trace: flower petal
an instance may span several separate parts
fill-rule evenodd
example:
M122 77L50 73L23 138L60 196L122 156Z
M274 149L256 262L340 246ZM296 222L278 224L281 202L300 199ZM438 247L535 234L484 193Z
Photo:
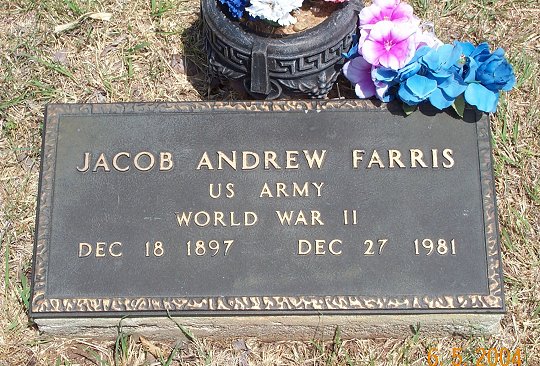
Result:
M461 47L463 55L468 57L474 52L475 48L473 44L469 42L464 42L454 41L455 46L456 45L458 45Z
M372 70L371 75L374 80L388 83L394 81L394 80L398 75L398 71L396 70L384 67L374 67Z
M451 50L450 54L443 58L445 67L449 68L450 67L456 64L460 59L462 54L462 50L461 46L457 45L453 45L452 47L451 45Z
M420 99L425 100L437 87L437 82L426 77L417 74L406 80L405 84L410 91Z
M377 23L372 27L366 40L370 40L378 42L384 42L389 36L395 24L390 21L380 21Z
M507 91L511 90L514 86L516 82L516 78L514 73L512 69L512 73L511 75L507 81L501 88L501 90Z
M408 21L412 19L413 17L413 9L409 4L403 3L399 3L393 10L390 20L395 21Z
M422 31L420 30L416 32L415 37L416 48L419 49L425 46L433 48L437 48L443 45L443 42L439 40L436 36L434 32L430 31Z
M379 59L386 51L383 44L372 40L368 36L368 39L364 43L362 47L361 52L362 56L364 57L366 61L375 66L379 65Z
M394 41L395 42L401 42L411 37L418 29L418 28L406 23L393 23L393 25L390 30L390 35Z
M425 66L431 70L438 70L440 67L440 61L439 54L436 49L430 49L430 51L428 52L423 56L421 61ZM440 46L439 49L443 47L445 46Z
M383 9L375 4L372 4L372 5L365 7L360 11L359 18L359 24L361 27L368 24L374 24L378 22L379 21L384 19L384 17L381 13Z
M400 84L398 92L400 99L409 105L416 105L423 101L427 99L432 92L437 89L437 85L436 81L427 78L423 76L417 74L406 80L406 82Z
M281 25L288 25L296 23L296 18L291 15L290 12L302 6L302 0L250 0L250 6L245 9L251 16L269 20L277 23Z
M362 27L360 30L360 35L358 47L361 49L371 30L371 27L369 27L369 29L366 27Z
M473 51L469 57L470 57L474 58L477 62L481 63L485 61L490 56L489 45L485 42L477 46L474 51Z
M356 84L361 82L367 79L371 81L371 71L372 65L360 56L346 63L343 68L343 73L345 76L351 83Z
M371 73L372 65L360 56L346 63L343 68L343 72L349 81L354 84L355 88L356 95L360 98L367 98L371 97L375 95L375 86L373 81L371 78Z
M464 95L465 99L468 103L477 107L480 111L489 112L493 113L496 112L499 95L498 92L491 91L482 85L477 83L471 83L467 88Z
M400 75L399 76L399 80L402 82L414 75L418 73L420 71L421 67L420 63L411 61L405 66L399 70Z
M342 53L342 57L348 60L353 59L359 56L359 51L358 47L359 43L359 37L356 35L352 35L352 45L348 52L344 53Z
M391 68L392 69L397 70L400 68L401 62L400 64L400 60L396 54L398 52L394 51L396 52L384 52L379 58L379 64L385 67Z
M415 51L415 54L411 62L415 62L419 60L419 59L423 57L432 50L432 48L428 46L422 46Z
M376 93L376 89L374 84L372 80L370 79L368 80L364 80L359 83L358 82L355 86L355 92L358 97L363 99L373 97Z
M399 85L398 95L401 100L408 105L417 105L421 102L423 101L423 100L419 98L406 87L406 83L405 85L404 83Z
M467 85L459 80L457 80L454 76L452 76L448 78L438 86L448 97L455 98L461 94L467 89Z
M442 110L448 107L452 104L455 99L455 98L450 97L443 93L441 89L437 88L437 89L433 91L429 97L429 100L431 104L435 107L440 110Z

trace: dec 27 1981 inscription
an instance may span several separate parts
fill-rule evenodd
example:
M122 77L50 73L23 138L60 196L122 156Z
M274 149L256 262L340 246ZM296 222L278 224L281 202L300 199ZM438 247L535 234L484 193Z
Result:
M36 318L63 315L165 314L186 315L231 314L439 312L501 312L504 308L487 117L471 123L441 113L431 117L418 113L406 118L355 101L299 102L277 102L74 105L52 105L47 107L36 240L31 315Z

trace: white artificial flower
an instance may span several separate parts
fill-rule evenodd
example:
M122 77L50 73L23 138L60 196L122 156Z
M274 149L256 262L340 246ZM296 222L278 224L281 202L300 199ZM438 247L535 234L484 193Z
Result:
M295 24L297 20L289 13L292 11L301 7L303 0L250 0L251 6L247 7L246 9L251 16L266 19L270 21L277 22L279 25L284 26Z

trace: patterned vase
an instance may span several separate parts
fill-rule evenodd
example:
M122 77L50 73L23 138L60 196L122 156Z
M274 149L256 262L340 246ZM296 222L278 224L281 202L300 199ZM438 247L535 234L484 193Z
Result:
M241 81L246 91L256 99L274 99L284 95L297 95L315 98L324 98L330 90L338 77L344 62L341 54L348 51L352 43L352 36L357 30L358 14L362 7L362 0L352 0L343 4L319 25L293 35L277 36L265 36L245 28L227 17L216 0L201 0L201 9L208 62L211 76L223 82L234 80Z

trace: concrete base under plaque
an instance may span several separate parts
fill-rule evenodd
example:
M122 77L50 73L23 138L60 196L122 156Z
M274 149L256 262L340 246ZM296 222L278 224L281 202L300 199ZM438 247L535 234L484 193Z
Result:
M176 322L192 331L195 336L213 339L255 337L264 341L289 340L331 339L337 326L339 326L343 338L370 338L403 337L412 334L412 329L419 325L421 334L439 337L444 336L479 336L499 333L502 314L414 314L410 315L350 315L292 316L249 316L227 317L176 317L171 319L154 317L136 318L77 318L35 319L40 330L47 333L60 336L116 338L119 324L126 334L137 334L153 338L164 339L178 338L183 336Z

